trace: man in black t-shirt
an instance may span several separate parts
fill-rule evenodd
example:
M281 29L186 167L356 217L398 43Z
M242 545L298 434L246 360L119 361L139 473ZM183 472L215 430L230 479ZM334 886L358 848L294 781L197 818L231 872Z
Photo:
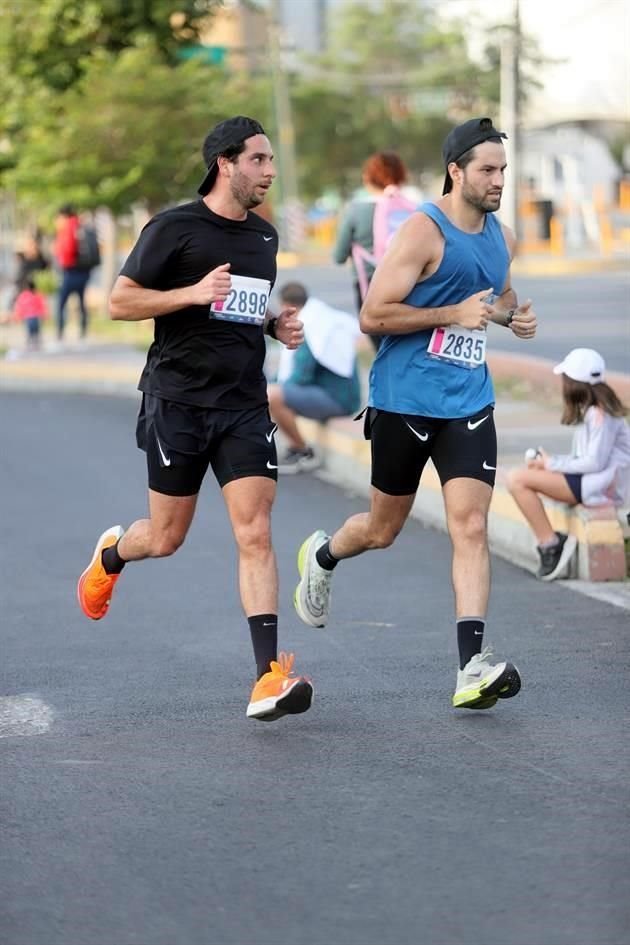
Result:
M200 487L209 464L221 488L238 548L241 601L249 623L258 674L246 716L267 721L308 710L314 689L308 679L292 674L293 655L277 654L278 571L271 541L270 517L277 481L276 429L269 416L263 364L265 353L264 330L293 350L303 342L302 325L292 307L273 317L266 307L276 276L277 233L273 226L251 211L262 202L276 175L271 147L262 127L254 120L240 115L219 123L206 138L202 152L208 171L199 189L202 199L158 213L144 228L121 271L110 296L111 318L132 321L154 318L154 337L138 387L143 394L136 432L137 445L147 454L150 518L136 521L125 531L118 525L105 531L98 540L92 560L78 581L78 599L84 614L95 621L106 615L118 576L128 561L171 555L182 545L192 521Z

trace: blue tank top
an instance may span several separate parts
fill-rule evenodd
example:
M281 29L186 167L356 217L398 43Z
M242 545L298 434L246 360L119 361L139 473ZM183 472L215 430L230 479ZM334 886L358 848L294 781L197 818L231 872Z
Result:
M369 404L383 410L399 413L453 419L470 416L494 402L493 386L486 364L473 368L428 356L428 347L433 328L403 335L385 335L370 371ZM434 203L424 203L418 208L435 222L444 237L444 257L435 273L414 287L404 302L420 308L442 307L459 303L473 294L491 286L498 295L504 288L510 264L510 257L500 223L492 213L486 215L481 233L470 234L458 229Z

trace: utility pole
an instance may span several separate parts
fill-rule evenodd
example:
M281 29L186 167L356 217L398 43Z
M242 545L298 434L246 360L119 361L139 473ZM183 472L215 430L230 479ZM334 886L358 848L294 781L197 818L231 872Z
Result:
M268 24L268 37L277 135L278 139L279 177L281 200L279 228L281 247L292 252L299 248L302 227L300 206L298 196L294 130L287 79L282 63L281 54L281 0L271 0Z
M501 216L505 223L518 235L518 188L519 168L518 164L520 119L519 110L519 62L520 40L520 11L519 0L513 0L512 22L505 32L501 44L500 77L500 112L501 130L507 134L506 151L508 165L502 201Z

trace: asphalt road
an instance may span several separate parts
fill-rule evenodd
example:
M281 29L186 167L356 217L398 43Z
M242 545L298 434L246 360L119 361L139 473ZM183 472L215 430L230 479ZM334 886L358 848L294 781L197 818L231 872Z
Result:
M216 485L208 479L189 541L174 558L127 567L106 621L86 622L75 603L75 582L103 528L145 513L144 460L133 444L135 405L126 400L2 393L0 495L2 600L0 690L1 771L0 940L6 945L363 945L619 945L628 941L630 906L627 752L629 630L626 612L555 585L545 586L506 562L495 560L488 642L519 665L525 684L519 697L488 712L456 712L449 707L456 667L447 538L411 521L392 549L346 562L336 572L331 627L325 632L304 628L291 611L296 546L315 526L330 528L365 503L307 475L282 481L273 521L282 582L281 630L284 643L314 680L318 696L310 713L263 726L244 716L253 668L247 629L238 604L231 537Z
M520 301L531 298L539 319L539 326L536 338L526 343L519 341L511 332L496 330L488 341L491 350L506 351L561 361L571 347L592 347L601 352L610 370L630 373L630 275L619 271L548 277L514 276L512 281ZM323 266L305 266L279 272L276 287L296 279L303 282L313 295L321 295L328 303L350 311L355 311L350 269L346 267Z

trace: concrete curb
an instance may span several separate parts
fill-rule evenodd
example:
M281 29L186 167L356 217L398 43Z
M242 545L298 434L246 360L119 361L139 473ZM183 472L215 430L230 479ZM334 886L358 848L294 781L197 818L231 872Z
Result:
M549 359L505 352L495 352L488 352L487 362L490 372L494 381L517 379L528 382L530 386L539 393L555 392L560 397L560 380L553 372L553 368L557 362ZM619 372L608 371L606 377L607 382L613 387L620 399L626 403L630 403L630 375Z
M47 360L39 358L0 362L0 390L75 393L126 397L138 400L140 396L137 387L142 365L94 358L87 353L80 361L60 356ZM625 577L624 535L614 510L582 510L570 513L566 506L548 502L547 507L554 528L576 534L579 550L574 575L590 586L603 581L622 581ZM345 486L367 497L369 493L370 446L360 435L358 427L345 420L331 421L325 425L300 418L299 424L304 436L319 447L325 458L325 473L339 486ZM531 532L502 482L501 470L492 500L489 522L490 547L494 553L532 572L538 567L538 560ZM536 387L557 387L557 380L551 372L553 361L506 353L490 355L489 362L494 378L521 378ZM439 481L434 469L430 466L426 471L411 514L427 525L445 530L446 525ZM630 376L610 375L611 382L624 399L630 400Z
M554 529L576 535L578 542L577 559L569 576L592 582L625 580L626 575L624 537L615 508L587 509L580 506L574 510L559 503L545 500L545 505ZM301 418L298 423L302 435L324 455L326 471L337 484L346 486L367 498L370 491L370 444L342 423L331 421L324 425ZM534 540L530 529L504 484L500 473L491 502L489 520L489 545L494 553L534 573L539 563ZM439 478L430 464L425 471L411 512L412 516L427 525L446 531L446 521Z

